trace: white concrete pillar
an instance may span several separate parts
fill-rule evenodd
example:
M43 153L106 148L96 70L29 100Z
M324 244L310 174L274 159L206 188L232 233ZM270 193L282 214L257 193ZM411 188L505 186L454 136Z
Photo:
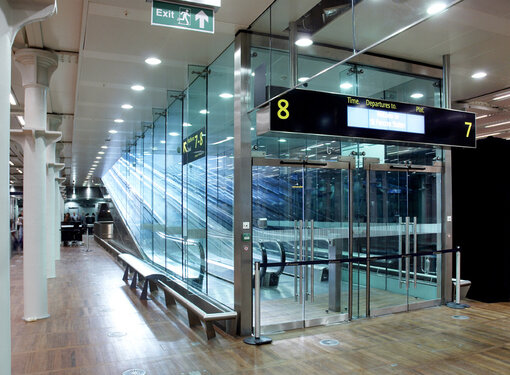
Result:
M0 333L0 373L10 374L11 354L10 311L10 255L11 251L10 247L9 216L8 214L10 205L9 198L9 155L10 145L9 134L10 110L8 98L10 92L11 70L11 42L8 34L3 34L0 29L0 124L4 124L0 127L0 208L1 213L0 218Z
M60 184L64 182L66 179L62 177L58 177L59 173L60 172L56 172L55 182L56 190L56 196L57 204L55 209L56 221L55 242L56 246L55 253L55 259L60 261L61 257L61 236L60 225L63 220L63 216L62 212L63 208L63 203ZM65 166L65 164L59 164L59 170L62 170Z
M32 321L49 317L47 295L47 255L48 215L46 203L47 183L46 179L47 165L47 147L61 138L61 132L46 131L47 115L47 104L46 97L50 79L58 64L58 58L56 54L50 51L26 48L15 52L15 63L22 76L22 81L25 92L25 128L20 131L11 131L11 137L23 146L24 156L24 179L23 192L24 214L24 320Z
M56 277L56 268L55 264L57 249L56 239L54 235L55 231L56 219L55 220L56 213L55 178L57 172L65 166L56 163L56 144L53 143L48 146L46 151L47 161L46 186L46 224L47 222L46 231L47 231L46 242L47 278L52 278ZM62 118L59 116L53 116L48 119L48 131L58 131L62 122Z
M10 107L8 99L11 88L11 49L14 38L19 29L29 23L42 20L52 15L56 9L56 0L41 0L25 1L21 7L15 2L4 0L0 0L0 124L4 124L0 128L0 212L4 213L0 217L0 374L7 375L11 373L10 287L10 251L9 210L9 162L10 139L9 135L10 113Z

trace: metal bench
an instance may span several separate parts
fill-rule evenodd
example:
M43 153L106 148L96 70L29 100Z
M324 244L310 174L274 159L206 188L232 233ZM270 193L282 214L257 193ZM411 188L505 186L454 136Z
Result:
M168 308L176 304L176 300L187 309L189 325L191 327L200 325L203 321L207 339L215 338L215 331L212 322L226 320L237 320L237 311L217 312L207 313L184 296L179 293L160 280L156 283L163 291L165 295L165 301ZM235 321L233 325L235 327L236 323Z
M117 257L127 265L124 273L123 280L128 283L129 270L133 270L133 277L129 288L136 289L137 281L141 277L145 280L142 288L142 292L140 298L142 300L147 300L148 288L150 284L151 291L158 290L155 282L166 279L166 276L158 270L143 260L130 254L121 254Z

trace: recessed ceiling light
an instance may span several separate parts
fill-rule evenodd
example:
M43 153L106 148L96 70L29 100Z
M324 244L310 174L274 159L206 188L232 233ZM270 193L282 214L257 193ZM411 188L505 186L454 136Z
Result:
M144 86L137 84L133 85L131 87L132 90L137 91L143 91L145 89Z
M117 123L122 123L125 121L123 119L117 118L119 119L115 119L114 122Z
M486 127L484 128L489 128L505 125L510 124L510 121L506 121L504 122L496 123L484 126Z
M18 105L17 104L16 98L15 97L13 93L11 91L9 99L10 100L10 104L14 106Z
M193 125L190 123L184 122L183 125L183 127L190 127Z
M510 97L510 92L509 94L506 94L496 97L495 96L493 100L502 100Z
M340 84L340 88L343 89L349 89L353 87L353 85L351 83L347 82Z
M172 136L179 136L179 133L175 132L170 132L169 135Z
M233 94L229 93L224 92L226 93L221 93L219 96L224 99L229 99L233 98Z
M98 160L103 158L100 156L96 156L96 160L97 158Z
M109 148L105 145L101 146L102 149L106 149Z
M120 107L123 109L132 109L133 107L132 105L125 103L127 104L124 104Z
M9 164L12 166L14 166L14 163L13 162L9 160Z
M110 135L111 134L115 134L119 132L116 130L109 130Z
M210 112L208 110L204 109L203 109L198 112L201 114L207 114Z
M19 115L17 116L18 122L21 124L19 125L25 126L25 121L23 116Z
M278 141L282 143L284 143L288 141L285 139L279 139Z
M150 57L146 59L145 58L145 62L150 65L157 65L161 64L161 60L158 58L154 57Z
M302 83L307 81L311 78L307 77L300 77L299 79L298 77L298 82Z
M446 4L442 2L437 2L433 4L428 8L427 7L427 12L429 15L433 15L438 13L446 9Z
M488 115L483 115L475 117L476 120L488 117Z
M23 171L22 170L18 168L17 171L21 174L23 174Z
M413 94L409 96L414 99L419 99L423 97L424 95L421 93L413 93Z
M300 47L307 47L312 45L313 44L313 40L310 38L306 36L303 36L301 37L295 41L295 44Z
M484 78L487 76L487 73L482 71L479 72L473 73L471 77L475 79L479 79Z
M162 144L166 144L166 141L165 140L161 140L160 143Z
M100 151L97 153L101 155L105 154L105 152L101 151Z

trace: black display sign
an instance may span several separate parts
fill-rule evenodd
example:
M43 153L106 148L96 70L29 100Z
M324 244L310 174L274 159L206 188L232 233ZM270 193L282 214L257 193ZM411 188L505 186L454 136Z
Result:
M188 136L183 140L182 149L182 161L183 165L185 165L201 158L205 156L206 152L206 140L205 127L199 130Z
M262 134L268 131L301 133L337 136L439 145L466 147L476 147L475 114L467 112L373 99L297 89L282 96L272 101L270 105L269 116L265 121L257 121L258 134Z

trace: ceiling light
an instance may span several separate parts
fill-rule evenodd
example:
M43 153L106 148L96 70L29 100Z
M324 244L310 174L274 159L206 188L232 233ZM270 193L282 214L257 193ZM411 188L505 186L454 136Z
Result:
M510 124L510 121L506 121L504 122L498 123L487 125L486 124L485 128L490 128L498 126L507 125L505 124Z
M487 137L499 135L502 133L500 132L495 132L497 133L493 133L481 135L475 138L478 139L485 138Z
M208 110L204 109L203 109L198 112L201 114L207 114L210 112Z
M149 65L157 65L161 64L161 60L158 58L154 57L150 57L146 59L145 58L145 62Z
M476 120L488 117L488 115L482 115L474 118L476 119Z
M16 106L18 104L16 99L13 93L11 92L9 97L10 103L11 105Z
M233 137L228 137L222 140L211 144L212 145L216 145L229 141L233 139Z
M487 76L487 73L482 71L481 72L477 72L472 75L471 77L475 79L479 79L484 78Z
M14 166L14 163L13 162L9 160L9 164L12 166Z
M18 122L21 124L19 125L25 126L25 121L23 116L19 115L17 116Z
M124 104L120 107L123 109L132 109L133 107L132 105L128 104Z
M119 119L115 119L114 122L117 123L122 123L125 121L123 119L117 118Z
M100 151L97 153L101 155L105 154L105 152L101 151Z
M103 158L100 156L96 156L96 160L97 158L98 160Z
M307 36L303 36L301 37L295 41L295 44L300 47L308 47L312 45L313 44L313 40L309 37Z
M18 168L17 171L21 174L23 174L23 171L22 170Z
M424 95L421 93L413 93L413 94L409 96L414 99L419 99L423 97Z
M433 4L428 8L427 7L427 12L429 15L433 15L439 13L445 9L446 9L446 4L442 2L437 2Z
M109 148L105 145L101 146L102 149L107 149Z
M302 83L307 81L311 78L307 77L300 77L299 79L298 77L298 82Z
M137 91L143 91L145 89L144 86L136 84L134 85L132 85L131 88L132 90Z
M190 127L193 125L190 123L184 122L183 125L183 127Z
M354 86L351 83L347 82L340 84L340 88L343 89L350 89Z
M111 134L115 134L119 132L116 130L109 130L110 135Z
M169 135L172 136L179 136L179 133L175 132L170 132Z
M225 92L226 93L221 93L219 96L224 99L229 99L233 98L233 94Z
M280 139L279 138L278 142L284 143L288 141L285 139Z
M161 140L160 143L162 144L166 144L166 141L165 140Z
M501 96L496 97L495 96L493 100L502 100L510 97L510 93L506 94L505 94Z

